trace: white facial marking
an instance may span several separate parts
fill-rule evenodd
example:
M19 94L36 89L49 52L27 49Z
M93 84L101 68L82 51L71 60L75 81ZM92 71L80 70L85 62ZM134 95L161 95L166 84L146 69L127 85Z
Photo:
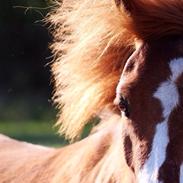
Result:
M180 168L180 174L179 183L183 183L183 163Z
M169 63L171 64L169 64L171 69L172 75L170 79L175 82L179 76L183 73L183 58L177 58L179 59L174 59Z
M155 93L154 92L154 97L160 100L163 110L163 114L164 120L157 125L155 134L152 145L152 149L149 155L149 157L146 161L144 165L137 175L138 181L140 183L164 183L158 180L158 173L159 169L165 160L166 156L166 149L169 142L168 131L168 120L170 115L174 108L178 105L179 101L179 95L176 84L175 83L178 78L183 72L183 58L177 58L179 59L174 59L169 63L170 71L171 69L171 74L170 78L166 81L160 84ZM181 165L180 181L181 179L180 183L183 183L183 168Z

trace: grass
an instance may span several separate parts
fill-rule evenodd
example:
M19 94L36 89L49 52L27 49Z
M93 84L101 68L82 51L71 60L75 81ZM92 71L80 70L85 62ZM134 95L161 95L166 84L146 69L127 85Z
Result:
M59 147L69 143L67 141L56 132L59 130L53 127L56 120L55 117L57 112L51 104L46 97L42 97L39 95L28 95L27 95L7 97L0 97L0 126L0 133L4 134L18 140L25 141L36 144ZM92 120L91 119L90 124L87 124L80 138L85 138L90 132L92 126L98 123L99 119L96 118Z
M0 124L0 133L2 133L18 140L26 141L31 143L44 145L49 146L62 146L67 143L64 138L59 136L57 132L58 130L53 127L56 120L54 120L57 112L51 104L46 97L40 96L40 94L31 95L29 94L25 95L25 94L21 96L11 96L8 98L7 96L3 97L0 96Z
M47 146L56 147L60 147L65 145L69 143L64 138L64 137L59 136L57 131L59 130L55 128L54 129L54 124L50 122L31 120L33 121L17 121L19 122L13 121L0 121L0 133L4 134L12 138L23 141L29 142L34 144L38 144ZM97 119L92 120L85 128L82 133L81 138L85 138L90 132L94 124L98 123L99 119L95 118Z
M6 99L8 98L0 98L1 103L0 104L0 109L1 113L0 118L0 133L2 133L18 140L26 141L31 143L44 145L49 146L59 147L69 143L63 138L57 134L58 129L53 127L55 122L50 121L56 121L55 118L57 111L55 111L53 107L46 99L39 96L23 96L21 97ZM80 138L85 138L90 132L91 128L99 122L99 118L94 118L90 122L85 128Z
M22 121L18 122L8 121L0 121L0 133L2 133L18 140L21 140L36 144L39 144L48 146L52 146L57 147L62 146L68 143L64 138L59 136L56 129L54 128L53 127L53 123L48 122L36 121Z

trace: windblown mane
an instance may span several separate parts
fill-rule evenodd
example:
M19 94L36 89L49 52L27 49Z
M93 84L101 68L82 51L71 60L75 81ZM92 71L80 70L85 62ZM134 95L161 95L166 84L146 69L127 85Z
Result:
M163 36L178 34L183 34L183 0L134 0L136 6L131 7L131 13L128 13L119 0L87 0L68 0L59 4L57 9L50 14L49 19L53 26L53 30L54 42L51 47L56 57L52 67L55 84L55 90L54 99L60 109L60 113L57 125L60 125L60 132L66 135L67 138L73 139L79 136L86 123L93 117L97 115L107 106L112 106L115 95L116 87L123 67L127 59L134 49L137 40L148 40L157 39Z

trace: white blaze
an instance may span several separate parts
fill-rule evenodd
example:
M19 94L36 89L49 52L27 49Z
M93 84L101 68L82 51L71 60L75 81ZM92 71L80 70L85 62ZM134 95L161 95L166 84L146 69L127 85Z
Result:
M180 168L180 176L179 183L183 183L183 163Z
M159 169L165 160L166 156L166 149L169 142L168 131L168 120L170 115L174 108L178 105L179 101L179 94L177 88L176 83L175 83L178 78L183 72L183 58L179 58L177 59L173 59L169 64L170 69L171 71L171 75L169 79L164 82L163 81L157 89L153 96L158 99L160 100L163 109L163 113L164 121L160 122L156 127L156 130L152 145L152 149L149 155L149 157L146 161L144 165L137 175L138 181L140 183L161 183L158 179L158 173ZM183 169L181 166L181 176L179 177L183 176ZM183 183L183 177L180 182L181 183Z

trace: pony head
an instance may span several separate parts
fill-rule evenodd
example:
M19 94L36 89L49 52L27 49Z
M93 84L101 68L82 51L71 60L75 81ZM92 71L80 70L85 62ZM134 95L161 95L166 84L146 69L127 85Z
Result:
M49 19L53 26L54 43L50 46L55 56L55 60L52 66L53 77L55 85L54 99L60 111L57 124L60 126L60 132L64 134L68 138L73 139L80 136L83 128L89 121L92 118L99 114L104 110L108 108L114 112L118 112L113 102L116 96L116 88L125 64L130 55L135 51L140 43L145 41L156 40L169 35L182 34L182 21L183 17L182 12L183 10L182 1L162 0L151 0L147 1L139 0L85 0L76 0L72 1L66 1L59 3L57 8L50 14Z

